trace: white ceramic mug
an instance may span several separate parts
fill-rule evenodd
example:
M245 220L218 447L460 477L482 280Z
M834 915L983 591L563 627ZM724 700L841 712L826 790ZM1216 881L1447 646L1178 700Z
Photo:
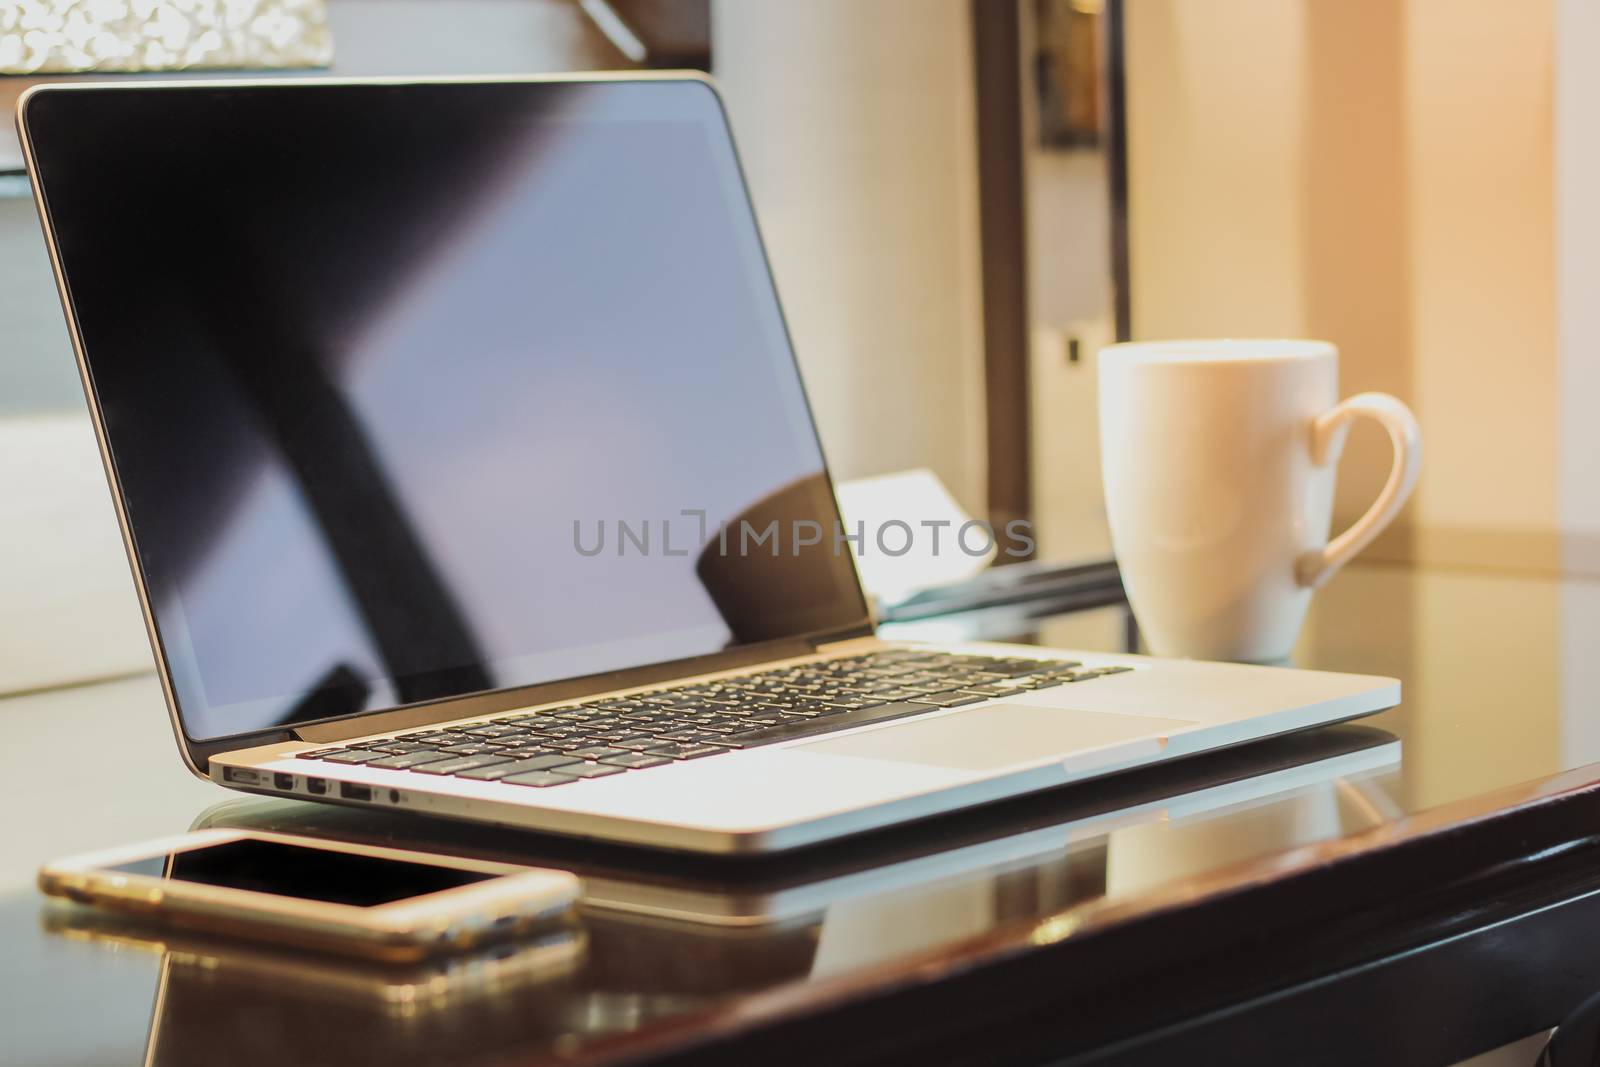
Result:
M1338 350L1329 343L1300 340L1203 340L1117 344L1100 351L1099 377L1102 472L1112 541L1132 608L1150 649L1158 655L1260 662L1280 661L1292 651L1313 590L1364 548L1396 517L1416 483L1421 461L1420 431L1410 408L1388 394L1364 393L1338 401ZM1341 535L1329 541L1336 467L1351 421L1366 415L1385 427L1395 454L1388 481L1368 511Z

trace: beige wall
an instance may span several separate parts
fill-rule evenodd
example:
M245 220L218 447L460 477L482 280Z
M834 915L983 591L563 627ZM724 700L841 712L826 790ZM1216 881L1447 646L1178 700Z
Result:
M932 467L970 513L985 514L981 302L969 11L965 0L807 0L718 0L713 9L715 74L723 89L796 346L834 474L845 478L921 466Z
M1557 387L1555 339L1551 111L1553 4L1546 0L1506 4L1483 0L1412 0L1406 6L1408 147L1413 257L1413 344L1418 414L1429 436L1431 459L1419 497L1421 521L1444 528L1502 527L1514 531L1553 531L1557 525Z
M1044 150L1032 145L1027 154L1029 305L1032 327L1029 376L1034 522L1039 557L1051 560L1103 559L1112 553L1101 485L1097 408L1097 362L1094 352L1115 340L1109 260L1109 204L1103 153L1090 150ZM1070 339L1079 341L1079 361L1068 359Z
M1591 0L1557 0L1555 114L1556 205L1557 315L1562 391L1560 460L1563 529L1568 532L1567 567L1600 574L1600 422L1594 418L1595 399L1600 397L1600 238L1600 124L1596 117L1600 102L1600 5Z
M1135 336L1313 334L1341 344L1345 390L1382 389L1398 393L1419 412L1427 448L1423 478L1407 519L1417 530L1388 547L1434 559L1553 566L1560 525L1552 123L1553 1L1506 5L1490 0L1208 0L1144 0L1128 6L1131 227ZM1341 474L1339 513L1346 521L1365 507L1387 467L1387 444L1371 429L1355 438Z

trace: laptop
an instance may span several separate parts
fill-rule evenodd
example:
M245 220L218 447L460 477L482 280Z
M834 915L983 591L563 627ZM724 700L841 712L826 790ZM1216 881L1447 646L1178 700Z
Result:
M192 772L237 790L472 820L670 850L738 855L781 851L1366 714L1399 702L1394 679L994 644L913 645L876 636L854 557L883 546L840 516L724 112L713 87L700 76L655 74L552 78L41 85L18 101L19 128L81 374L180 751Z

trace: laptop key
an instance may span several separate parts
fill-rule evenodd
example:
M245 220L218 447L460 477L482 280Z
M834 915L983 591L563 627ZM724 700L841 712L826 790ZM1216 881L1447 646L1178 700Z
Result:
M1043 660L1041 661L1015 661L1010 664L998 666L994 669L996 673L1001 673L1010 678L1016 678L1037 673L1079 666L1078 662L1070 661L1064 661Z
M720 745L691 744L674 744L658 745L644 751L648 754L667 757L676 760L688 760L726 752L730 750Z
M726 736L720 739L716 744L739 748L753 747L834 732L860 725L885 721L929 712L933 706L922 703L901 702L884 705L849 714L809 720L801 719L760 730Z
M961 690L947 690L920 697L914 698L907 703L919 703L944 708L961 706L981 702L990 698L986 694L968 692Z
M454 739L453 735L440 731L427 730L429 731L414 731L397 735L395 741L407 743L432 744L448 743Z
M642 736L635 739L625 741L613 742L611 746L634 752L638 752L653 748L660 747L664 744L658 737L650 736Z
M572 758L579 758L590 761L599 760L605 757L627 755L627 750L606 746L593 746L569 751L565 754Z
M453 745L440 749L445 753L455 756L470 756L497 753L503 750L491 745L473 742Z
M492 724L473 727L465 731L468 735L486 739L499 738L522 735L527 732L526 727L507 724Z
M556 769L560 775L568 775L583 779L598 778L623 773L627 768L596 763L569 764Z
M435 750L430 750L391 755L371 760L365 765L375 768L404 770L414 768L426 763L443 761L452 759L451 755Z
M346 751L345 749L337 748L322 748L302 751L295 753L296 758L309 759L323 759L332 754L339 753Z
M561 752L545 751L535 755L524 755L516 765L520 770L527 771L544 770L569 765L580 761L576 756Z
M678 729L661 733L657 736L661 741L682 742L694 742L704 740L711 735L704 731L693 729Z
M630 730L615 730L598 732L590 735L596 742L615 746L625 742L646 741L650 739L651 735L640 731Z
M540 739L531 739L526 743L489 750L494 753L516 759L525 759L548 755L560 754L563 750L556 746L545 743Z
M577 781L578 778L565 774L546 771L534 771L509 776L499 779L503 782L516 785L543 788L567 784Z
M549 770L553 768L575 764L574 760L568 756L557 754L504 763L460 772L455 776L468 780L497 781L514 774Z
M525 731L523 735L530 733L539 736L552 738L578 736L582 733L581 728L572 724L561 722L562 723L538 726Z
M436 775L453 775L466 771L504 763L515 762L514 757L500 754L484 754L443 760L420 765L414 768L417 773Z
M553 738L543 737L536 739L536 743L545 748L556 751L566 752L595 746L587 737L579 736Z
M373 751L354 749L348 749L320 757L323 761L338 764L362 764L380 758L383 753Z
M673 759L663 756L658 756L643 752L631 752L620 755L600 758L599 763L631 769L640 769L673 763Z

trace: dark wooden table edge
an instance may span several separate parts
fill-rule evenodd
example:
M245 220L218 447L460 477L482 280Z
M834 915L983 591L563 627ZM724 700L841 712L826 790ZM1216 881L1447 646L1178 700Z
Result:
M1447 1063L1546 1028L1600 985L1600 950L1576 966L1567 950L1578 937L1600 949L1600 764L1423 811L1370 831L1273 855L1111 906L1086 906L880 967L746 997L732 1010L684 1017L589 1052L604 1062L771 1064L934 1063L1153 1063L1223 1054L1229 1063ZM1486 957L1498 980L1481 983Z

